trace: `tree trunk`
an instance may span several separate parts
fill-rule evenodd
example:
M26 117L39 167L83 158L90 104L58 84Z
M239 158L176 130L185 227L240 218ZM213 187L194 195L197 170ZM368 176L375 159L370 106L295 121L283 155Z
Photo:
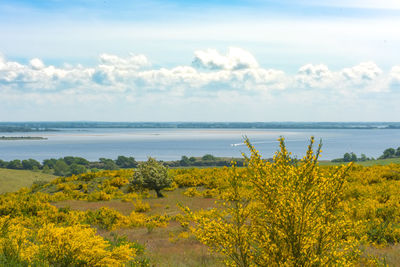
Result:
M159 189L155 189L156 193L158 198L163 198L164 196L161 192L161 190Z

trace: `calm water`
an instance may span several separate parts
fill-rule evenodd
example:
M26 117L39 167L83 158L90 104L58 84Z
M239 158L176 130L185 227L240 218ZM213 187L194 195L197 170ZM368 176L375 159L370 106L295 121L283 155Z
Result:
M303 156L309 138L313 135L318 139L322 138L323 144L323 151L321 159L330 159L342 157L345 152L353 152L359 155L363 153L370 157L379 157L385 148L392 147L400 147L400 130L375 129L371 130L297 130L231 129L72 129L64 129L58 132L30 133L0 133L1 136L40 136L48 138L48 140L34 140L0 141L0 159L7 160L33 158L37 160L67 156L80 156L90 160L96 160L101 157L114 159L119 155L132 156L139 160L145 160L149 155L162 160L173 160L180 159L182 155L193 156L202 156L206 154L211 154L217 156L241 157L241 152L247 152L247 148L243 144L243 136L247 135L264 157L271 157L278 148L278 143L276 139L280 136L284 136L289 150L299 157Z

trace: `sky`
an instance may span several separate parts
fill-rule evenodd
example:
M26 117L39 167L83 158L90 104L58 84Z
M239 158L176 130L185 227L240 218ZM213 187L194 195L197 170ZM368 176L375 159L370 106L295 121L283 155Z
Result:
M48 0L44 1L0 0L0 121L265 121L400 121L400 0L323 0L209 0L197 1L185 0L147 1L125 0Z

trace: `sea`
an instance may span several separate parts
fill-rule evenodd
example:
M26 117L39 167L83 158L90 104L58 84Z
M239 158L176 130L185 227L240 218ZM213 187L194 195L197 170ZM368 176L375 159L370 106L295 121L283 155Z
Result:
M242 157L242 153L249 155L249 151L243 140L247 137L264 158L271 158L279 148L278 137L284 137L288 150L297 158L303 157L311 136L315 137L317 145L321 140L322 146L321 160L329 160L341 157L347 152L355 152L358 156L362 153L369 157L378 158L385 149L391 147L395 148L400 147L400 129L263 129L192 129L156 128L147 129L127 128L74 128L48 132L4 133L0 133L0 136L27 136L48 138L43 140L0 140L0 159L7 161L15 159L25 159L32 158L40 161L51 158L58 158L66 156L78 156L93 161L103 158L115 159L120 155L131 156L138 160L146 160L149 156L165 161L181 159L182 155L199 157L208 154L220 157Z

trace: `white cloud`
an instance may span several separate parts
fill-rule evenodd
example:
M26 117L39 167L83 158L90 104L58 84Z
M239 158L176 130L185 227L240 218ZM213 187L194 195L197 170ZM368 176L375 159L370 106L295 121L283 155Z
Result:
M383 73L381 69L373 62L363 62L365 63L360 63L360 64L350 68L345 68L339 73L343 76L344 80L350 81L352 83L357 85L361 85L375 80Z
M3 55L0 53L0 71L5 65L5 63L6 61Z
M33 69L38 70L43 69L45 66L42 60L41 60L37 58L33 58L35 59L31 59L29 63L30 63L30 65Z
M339 72L339 76L338 80L343 87L353 91L364 92L384 92L390 90L389 86L387 82L387 77L383 76L383 71L373 62L364 62L350 68L346 68Z
M390 84L393 86L400 86L400 66L395 66L391 69L390 76Z
M390 91L391 86L398 85L400 80L400 67L393 67L392 71L386 74L373 62L364 62L355 66L336 71L330 70L325 64L308 64L301 67L296 75L290 75L280 70L263 68L259 66L255 58L248 51L238 48L229 48L226 57L213 50L195 51L194 65L201 66L207 70L185 65L168 68L151 68L149 61L144 55L136 55L132 54L125 58L109 54L100 54L99 59L99 65L92 67L74 66L66 64L62 67L46 66L39 58L34 58L26 65L0 57L0 81L3 92L18 92L22 94L37 93L44 95L48 93L65 95L90 100L90 95L119 95L131 99L161 95L165 97L194 98L210 98L220 95L237 95L253 97L270 98L271 95L278 95L283 91L287 90L286 96L298 94L303 91L323 89L321 93L321 97L347 96L356 97L361 94Z
M321 64L317 65L309 64L302 66L295 77L295 82L294 87L309 89L330 89L331 91L335 91L345 95L354 94L361 94L371 92L384 92L390 90L390 87L387 81L388 79L388 75L384 75L383 71L373 62L364 62L355 66L336 71L332 71L325 65Z
M100 61L102 65L111 66L120 69L125 69L127 70L132 69L136 70L150 65L150 63L146 56L142 55L140 55L130 54L130 56L126 58L122 58L115 55L107 54L105 53L100 55Z
M204 68L212 70L234 70L252 68L258 68L258 63L251 53L243 49L234 47L229 47L228 51L226 56L220 54L217 50L213 49L201 50L195 51L195 57L193 61L193 65L197 67Z
M299 87L304 88L325 88L331 85L333 81L333 74L326 65L320 64L318 65L308 64L303 66L299 69L298 73L295 78L297 82Z

